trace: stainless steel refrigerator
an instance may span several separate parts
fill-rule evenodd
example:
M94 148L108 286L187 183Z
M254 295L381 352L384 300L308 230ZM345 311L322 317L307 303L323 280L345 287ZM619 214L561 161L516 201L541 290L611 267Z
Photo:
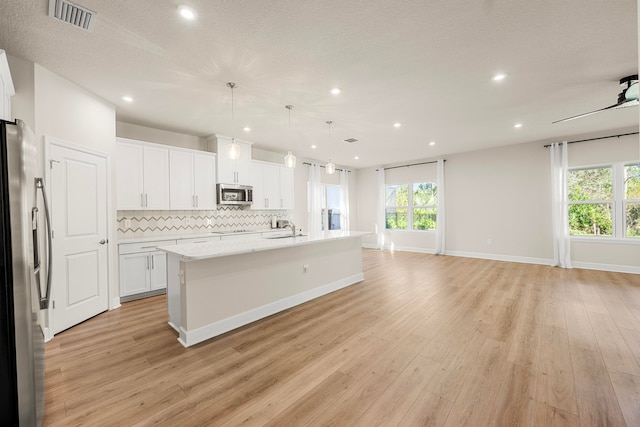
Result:
M0 403L1 425L6 426L37 426L41 424L44 410L44 337L39 321L45 314L40 312L47 309L50 292L51 241L45 190L43 179L36 176L38 169L38 148L33 132L22 121L9 122L0 120Z

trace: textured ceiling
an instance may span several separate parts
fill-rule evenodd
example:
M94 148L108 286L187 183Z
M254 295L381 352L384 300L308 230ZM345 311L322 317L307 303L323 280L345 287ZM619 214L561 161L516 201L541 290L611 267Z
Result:
M383 165L496 146L637 128L639 115L637 107L611 111L560 124L550 122L614 104L619 90L618 79L638 72L637 4L635 0L475 0L319 0L313 1L177 0L80 0L76 3L98 12L95 28L91 34L48 18L48 0L0 0L0 48L46 67L114 104L120 121L202 136L219 133L253 141L258 148L284 153L290 147L296 155L356 167ZM190 23L179 18L176 12L179 3L189 4L198 11L198 19ZM236 82L235 122L231 122L229 81ZM490 78L498 70L509 74L506 80L496 84ZM286 104L294 104L288 129ZM131 105L120 99L127 93L136 99ZM344 90L338 97L329 92L334 85ZM334 121L331 141L325 121ZM360 140L352 145L340 142L348 137ZM248 134L240 130L245 124L253 129ZM519 130L512 127L517 121L524 124Z

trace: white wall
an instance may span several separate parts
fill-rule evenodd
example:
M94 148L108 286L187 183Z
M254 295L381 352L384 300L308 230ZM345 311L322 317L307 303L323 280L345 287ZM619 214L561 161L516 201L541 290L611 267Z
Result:
M206 139L197 136L174 132L143 126L118 121L116 124L116 136L119 137L132 139L185 148L198 150L207 151L207 144Z
M549 263L553 256L551 233L549 151L542 142L530 143L446 156L445 171L446 195L446 250L447 254L537 263ZM586 242L573 239L571 247L573 260L578 267L640 272L640 242L634 244L615 242ZM640 156L638 135L569 145L570 166L591 165L611 161L636 160ZM377 176L374 168L358 170L357 200L359 230L375 231L377 204ZM395 249L431 252L435 250L435 232L386 231L385 236L386 247L393 244ZM375 235L362 239L365 245L375 245Z

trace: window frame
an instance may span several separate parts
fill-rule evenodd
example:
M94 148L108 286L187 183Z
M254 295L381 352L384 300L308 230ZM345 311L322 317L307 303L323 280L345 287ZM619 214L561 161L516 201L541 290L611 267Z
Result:
M567 208L573 204L610 204L612 211L612 235L570 235L571 240L583 242L617 243L632 244L640 244L640 237L627 236L626 227L626 208L627 202L636 202L640 203L640 199L626 199L624 171L626 166L631 165L640 164L638 160L629 160L625 161L598 164L574 166L569 167L568 171L602 168L611 168L612 172L612 195L613 199L607 200L569 201L567 198ZM567 177L567 186L568 184L568 175Z
M394 184L389 184L385 183L385 205L384 209L385 225L385 231L396 232L405 232L415 233L413 232L423 233L436 232L438 217L437 201L435 205L414 205L414 184L431 183L434 189L438 188L436 180L423 180L419 181L406 182ZM414 219L414 208L436 209L436 228L432 229L416 229ZM406 185L408 189L408 197L407 205L387 205L386 200L387 188L391 186L403 186ZM407 213L407 229L395 228L387 228L387 224L386 220L387 214L387 209L399 209L397 208L406 209Z

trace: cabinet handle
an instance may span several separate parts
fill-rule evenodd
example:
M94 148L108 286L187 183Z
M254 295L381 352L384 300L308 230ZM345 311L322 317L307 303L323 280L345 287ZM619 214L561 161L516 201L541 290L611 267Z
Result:
M151 262L151 268L154 269L155 269L154 256L150 256Z
M146 269L149 270L149 256L147 256L146 259Z
M197 207L195 208L199 207L199 200L197 194L195 197L196 205L195 207Z
M195 207L195 197L196 196L192 195L192 207Z
M148 207L148 194L146 193L144 193L144 206L145 208Z
M142 193L140 193L140 206L143 207L144 207L144 194Z

